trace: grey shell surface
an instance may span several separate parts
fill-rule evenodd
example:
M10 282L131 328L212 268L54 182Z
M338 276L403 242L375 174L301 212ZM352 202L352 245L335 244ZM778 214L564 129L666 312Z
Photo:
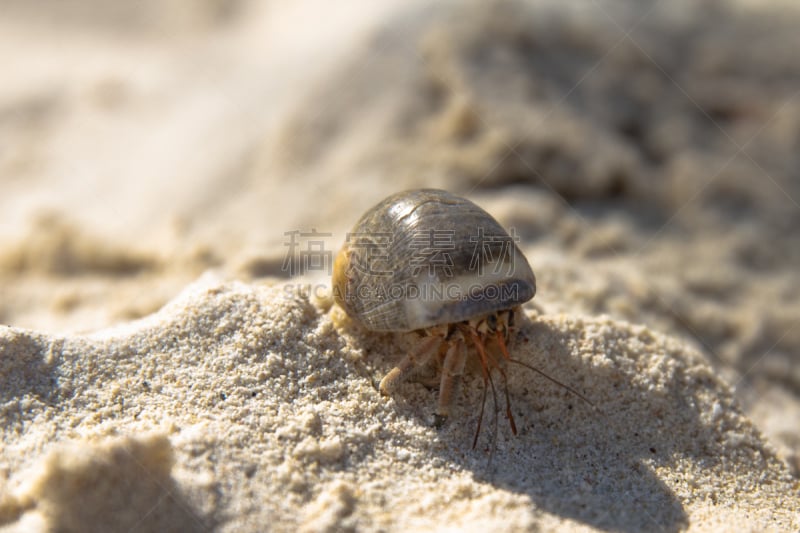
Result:
M335 261L333 280L334 298L351 316L374 331L408 331L468 320L513 307L531 299L535 293L535 276L528 262L517 247L513 239L491 215L470 201L442 190L421 189L398 193L387 198L366 212L352 229Z

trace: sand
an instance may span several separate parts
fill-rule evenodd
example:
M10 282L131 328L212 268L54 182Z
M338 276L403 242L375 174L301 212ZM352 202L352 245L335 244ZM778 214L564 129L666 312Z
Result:
M274 530L548 528L623 530L710 528L719 522L755 531L797 529L797 481L736 405L730 390L698 352L651 330L602 317L538 316L521 327L513 346L515 357L567 382L591 399L595 409L555 386L525 372L512 372L508 384L519 433L514 437L503 421L487 423L476 450L471 447L480 401L479 373L467 381L450 424L438 432L430 424L435 395L420 384L407 384L393 401L381 396L374 383L389 370L402 339L365 332L324 299L310 299L287 284L267 286L217 282L209 275L154 315L132 324L86 336L56 337L10 328L2 331L4 392L6 435L5 469L20 475L0 509L10 531L24 531L33 524L70 530L261 530L266 523Z
M341 530L796 531L800 528L800 286L800 180L800 71L794 58L800 14L786 3L716 2L709 4L593 2L569 8L554 2L352 4L345 10L306 0L287 7L251 2L145 2L112 8L101 2L5 2L0 34L0 59L5 71L0 97L0 409L0 531L337 531ZM414 344L414 335L372 334L348 318L329 298L328 261L362 211L391 192L432 185L470 197L516 233L538 279L538 292L511 344L514 356L580 391L593 406L525 369L513 369L506 384L496 375L500 413L495 423L491 393L477 446L472 447L481 404L482 378L473 361L448 424L436 430L431 421L438 391L411 380L389 398L380 395L376 383ZM301 246L322 242L321 267L289 272L286 261L292 232L302 232ZM519 433L514 436L503 414L506 387Z

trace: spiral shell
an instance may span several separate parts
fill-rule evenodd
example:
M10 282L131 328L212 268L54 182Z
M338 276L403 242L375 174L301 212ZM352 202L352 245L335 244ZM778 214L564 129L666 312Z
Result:
M491 215L470 201L442 190L420 189L394 194L367 211L354 226L334 263L333 290L336 301L352 317L372 331L409 331L469 320L517 306L531 299L535 293L535 276L529 264L512 238Z

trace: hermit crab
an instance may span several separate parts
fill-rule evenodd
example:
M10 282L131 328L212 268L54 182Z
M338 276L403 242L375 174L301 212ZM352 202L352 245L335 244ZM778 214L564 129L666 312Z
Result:
M383 332L417 332L422 334L417 346L380 380L379 390L389 396L399 384L420 368L435 363L441 370L438 402L434 417L435 426L441 427L448 418L456 387L461 381L467 359L472 351L477 356L484 380L483 399L473 447L477 441L482 419L488 382L497 399L491 373L496 370L506 380L504 360L523 365L573 392L578 393L528 365L510 358L508 347L521 305L535 296L536 280L530 265L518 248L515 241L492 216L472 202L443 190L419 189L394 194L368 210L355 225L334 262L333 293L336 302L355 320L369 330ZM506 414L513 433L517 433L506 386Z

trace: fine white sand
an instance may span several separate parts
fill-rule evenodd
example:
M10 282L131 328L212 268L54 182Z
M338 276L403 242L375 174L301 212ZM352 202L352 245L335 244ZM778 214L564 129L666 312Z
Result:
M488 417L476 450L470 449L480 403L480 374L469 376L449 424L438 432L429 424L436 393L410 382L392 400L380 396L375 384L397 359L404 339L366 333L325 300L299 294L292 285L263 286L215 282L209 275L158 313L136 323L87 336L59 337L4 327L1 342L5 438L3 468L14 473L0 508L0 516L10 531L41 529L95 531L242 530L303 530L514 529L567 527L577 530L707 530L734 524L742 530L797 530L797 482L736 405L728 388L696 351L649 329L607 319L544 314L523 325L512 346L515 356L570 384L591 399L597 410L527 371L510 371L507 385L520 434L513 436L502 418L495 429ZM496 450L490 466L489 452L495 442Z

